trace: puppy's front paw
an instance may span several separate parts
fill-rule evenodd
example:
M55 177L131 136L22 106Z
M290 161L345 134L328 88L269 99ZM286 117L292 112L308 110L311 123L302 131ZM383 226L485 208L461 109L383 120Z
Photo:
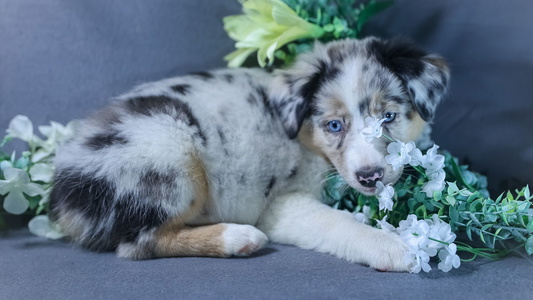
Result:
M222 236L224 243L224 251L227 256L247 256L264 247L268 241L267 236L262 232L253 226L248 225L230 224L226 224L227 227Z
M405 265L404 261L404 257L408 250L407 245L402 241L398 235L388 233L384 232L380 232L375 238L369 250L372 252L368 258L367 265L380 271L404 272L409 271L409 266Z

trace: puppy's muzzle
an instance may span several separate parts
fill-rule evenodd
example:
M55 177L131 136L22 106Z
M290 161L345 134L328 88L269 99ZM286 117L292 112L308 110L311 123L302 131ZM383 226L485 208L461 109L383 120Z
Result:
M372 188L376 186L376 182L380 180L383 177L384 173L384 169L382 168L367 168L356 172L356 177L358 181L363 187Z

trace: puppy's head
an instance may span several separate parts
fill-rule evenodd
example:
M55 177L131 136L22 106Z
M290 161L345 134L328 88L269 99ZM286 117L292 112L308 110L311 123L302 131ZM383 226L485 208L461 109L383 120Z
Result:
M446 90L449 79L449 71L443 59L438 56L425 53L406 41L400 40L391 40L385 41L375 38L368 38L363 40L344 40L323 45L318 43L311 53L301 56L292 68L277 73L271 88L271 99L283 123L288 136L295 139L302 130L300 137L305 139L303 131L307 133L309 142L328 158L348 184L365 194L372 194L375 190L376 182L393 183L400 177L402 170L393 170L384 160L388 142L384 137L367 142L361 132L366 127L364 119L368 117L384 119L383 132L393 138L404 142L414 140L419 136L427 122L431 121L437 105L441 100Z

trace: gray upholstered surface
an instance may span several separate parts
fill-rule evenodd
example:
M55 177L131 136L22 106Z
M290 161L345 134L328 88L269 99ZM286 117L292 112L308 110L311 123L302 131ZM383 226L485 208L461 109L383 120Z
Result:
M90 0L0 0L0 128L5 128L15 114L27 114L37 126L52 120L63 122L81 117L105 104L108 98L115 96L140 83L199 70L223 67L222 57L232 50L232 43L222 30L221 17L240 11L235 0ZM99 254L82 251L62 242L46 241L22 231L11 231L7 237L0 237L0 299L118 299L155 298L228 299L278 298L445 299L494 299L529 299L533 292L533 265L521 258L511 257L498 262L475 261L447 274L439 272L418 275L381 273L324 255L287 246L271 245L258 256L247 259L184 258L134 262L117 259L111 254ZM533 184L533 142L531 138L533 107L533 2L526 0L481 0L459 1L397 0L395 5L370 23L366 32L383 36L404 35L410 37L427 49L440 53L449 60L453 73L450 96L441 107L435 122L434 138L444 148L471 161L474 169L488 173L493 190L498 190L504 181Z
M351 264L327 255L288 246L270 244L256 256L249 258L220 259L212 258L174 258L135 262L116 258L112 253L99 254L76 249L64 243L37 238L23 230L14 232L0 242L0 299L455 299L530 299L533 292L532 279L533 265L518 257L509 257L499 262L476 261L468 263L449 273L435 271L425 274L383 273L355 264Z

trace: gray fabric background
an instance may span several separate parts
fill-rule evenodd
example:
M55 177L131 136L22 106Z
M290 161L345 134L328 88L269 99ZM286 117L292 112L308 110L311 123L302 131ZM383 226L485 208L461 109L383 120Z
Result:
M7 127L9 120L17 114L26 114L39 126L54 120L64 123L84 116L105 104L109 98L124 92L139 83L201 70L223 67L222 57L233 50L233 43L224 33L221 20L223 16L240 12L237 0L90 0L0 0L0 131ZM318 298L403 299L439 298L446 299L478 298L477 293L489 298L525 299L531 297L533 266L524 259L512 257L496 263L475 261L447 274L438 272L417 275L381 273L323 255L286 246L271 245L257 257L225 260L200 258L165 259L135 263L117 259L113 255L88 253L59 242L52 242L29 236L26 231L13 231L0 240L0 299L153 298L205 298L218 299L289 298L312 299ZM533 185L533 101L533 2L526 0L490 0L451 1L397 0L394 6L373 20L366 28L367 33L384 37L403 35L411 38L428 50L440 53L449 60L453 74L450 95L441 106L435 119L434 138L441 147L470 162L472 169L487 173L492 191L526 184Z
M289 246L271 244L251 258L218 259L214 258L175 258L144 261L130 261L116 258L112 253L96 253L75 249L65 243L41 240L24 231L16 231L9 237L4 237L0 244L0 299L16 300L49 299L248 299L358 299L369 300L392 299L396 300L439 299L488 299L523 300L530 299L533 292L532 281L533 265L518 257L509 257L501 261L493 262L478 260L467 263L449 273L439 271L417 274L379 272L363 266L349 263L330 256Z

